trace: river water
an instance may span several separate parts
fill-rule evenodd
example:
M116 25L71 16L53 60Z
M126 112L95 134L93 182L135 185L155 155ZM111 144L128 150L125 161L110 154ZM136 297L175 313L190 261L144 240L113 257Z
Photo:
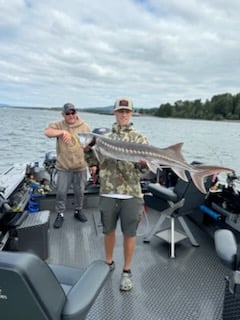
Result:
M221 165L230 167L234 169L239 176L240 172L240 122L223 122L196 120L166 119L146 116L132 117L132 119L136 128L141 132L146 135L150 144L160 148L164 148L172 144L180 142L184 142L182 153L188 162L197 161L203 162L209 164ZM34 161L39 161L40 165L44 161L45 153L49 151L55 151L55 139L46 138L43 133L44 128L51 122L62 118L60 111L28 109L21 108L10 108L1 108L0 139L0 148L1 152L0 167L0 174L12 165L16 163L30 163ZM89 123L92 129L99 127L106 127L110 128L115 118L111 115L102 115L80 112L80 116Z

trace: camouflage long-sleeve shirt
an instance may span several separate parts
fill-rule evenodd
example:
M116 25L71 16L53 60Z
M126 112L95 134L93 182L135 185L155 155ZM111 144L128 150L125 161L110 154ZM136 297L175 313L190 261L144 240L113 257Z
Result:
M134 197L141 198L142 196L140 181L140 177L144 170L140 164L127 161L123 161L107 158L100 166L100 194L120 194L129 195ZM144 144L148 144L146 137L136 131L132 123L128 125L124 126L114 123L112 128L112 132L107 137L114 139L119 139L127 141L140 143Z

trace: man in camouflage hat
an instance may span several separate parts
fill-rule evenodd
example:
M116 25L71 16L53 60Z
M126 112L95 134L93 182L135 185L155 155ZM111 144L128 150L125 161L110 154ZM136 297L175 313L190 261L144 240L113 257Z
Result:
M141 190L140 179L141 174L146 168L146 162L144 159L139 163L134 163L127 161L122 161L109 158L100 164L100 206L104 237L106 263L109 264L110 270L114 270L115 266L113 259L113 254L116 236L115 232L118 219L121 221L121 228L123 235L123 243L124 259L123 270L120 283L120 290L127 291L131 290L133 286L132 282L131 263L134 252L136 239L136 232L143 210L143 198ZM131 100L127 98L123 98L116 101L114 107L114 113L117 121L113 124L111 133L107 135L109 138L146 144L147 140L143 135L137 132L131 122L131 118L133 113L133 105Z

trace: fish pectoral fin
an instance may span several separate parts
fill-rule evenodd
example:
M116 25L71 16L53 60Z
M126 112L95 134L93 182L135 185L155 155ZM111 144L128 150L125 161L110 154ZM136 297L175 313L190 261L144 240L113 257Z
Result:
M105 160L105 158L101 153L97 151L95 147L92 147L92 151L93 150L95 155L97 159L100 164Z

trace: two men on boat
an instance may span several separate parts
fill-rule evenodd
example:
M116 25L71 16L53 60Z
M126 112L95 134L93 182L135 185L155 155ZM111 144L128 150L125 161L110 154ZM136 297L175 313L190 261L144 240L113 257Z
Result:
M88 160L92 158L92 164L98 165L100 178L100 211L104 237L105 259L111 271L115 270L115 263L113 259L114 250L116 239L116 230L118 221L120 220L123 237L123 253L124 259L120 283L120 290L125 291L131 290L133 286L132 279L131 264L135 249L137 228L143 212L143 197L140 183L140 179L143 172L147 170L147 165L144 159L137 163L109 158L102 159L100 163L96 162L96 157L93 157L91 148L84 149L74 137L80 132L90 132L90 127L82 120L78 116L74 105L68 103L63 106L62 114L64 119L49 125L44 132L47 137L53 137L57 138L57 159L56 166L58 170L57 192L56 199L56 207L57 217L54 224L55 229L61 227L64 220L64 214L67 191L72 182L75 195L75 201L76 207L74 216L82 222L88 221L83 212L83 195L87 174L86 152L88 149L89 155ZM133 113L133 104L131 100L127 98L117 99L114 105L115 122L113 123L111 132L107 136L112 139L119 139L138 143L147 144L147 139L141 133L137 132L131 120ZM94 150L94 144L90 145ZM91 167L95 171L96 167Z

